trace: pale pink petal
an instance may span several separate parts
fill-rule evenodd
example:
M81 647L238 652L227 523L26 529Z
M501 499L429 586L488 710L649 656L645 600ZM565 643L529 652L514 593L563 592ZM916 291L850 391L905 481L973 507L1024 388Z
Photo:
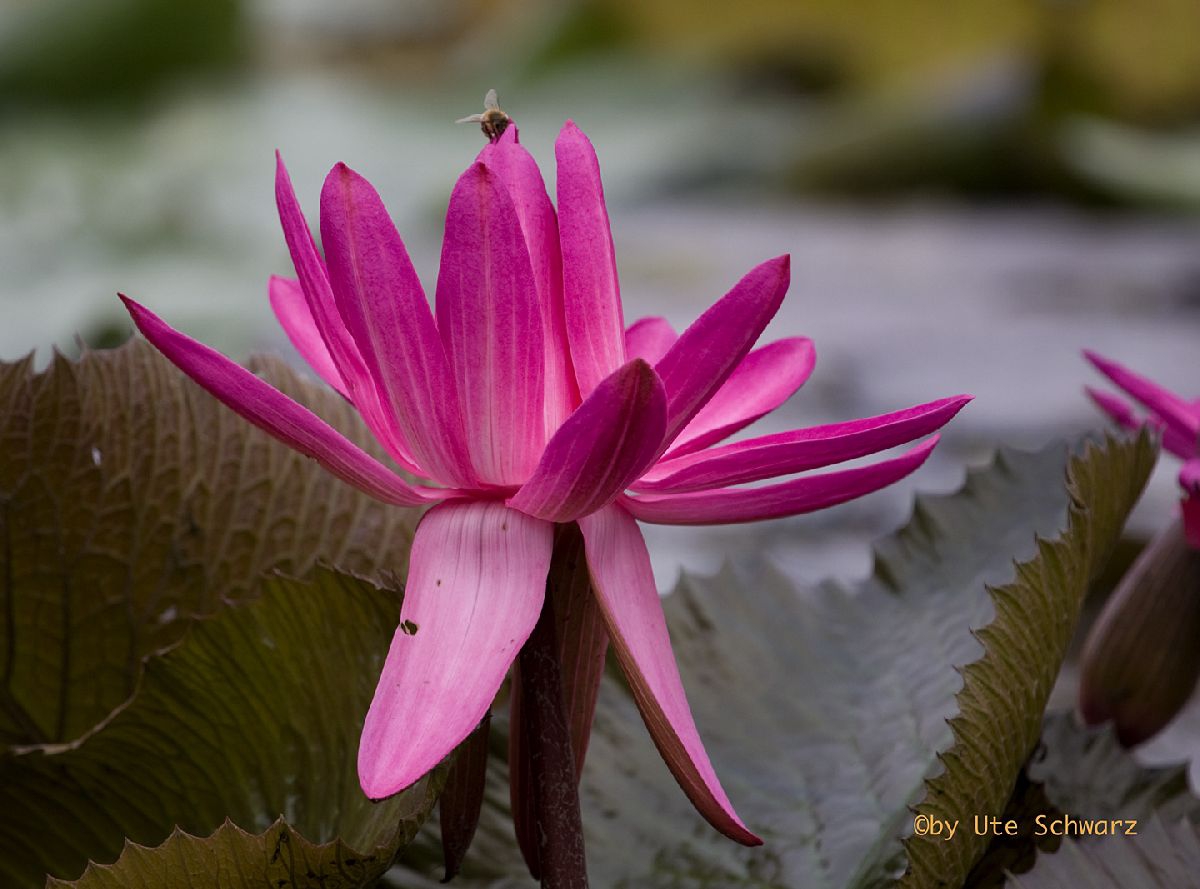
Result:
M486 166L476 162L460 178L453 191L448 209L436 295L437 327L448 354L462 402L464 423L472 460L482 482L504 486L518 485L530 476L545 445L543 330L539 302L524 236L508 190Z
M178 332L135 301L122 295L122 299L138 328L149 341L195 382L244 418L294 449L314 459L334 475L373 497L388 503L405 506L427 505L455 492L412 486L364 452L310 411L216 351Z
M283 231L313 323L345 385L345 392L375 436L401 467L418 475L430 475L414 461L410 449L391 412L381 404L375 382L367 371L357 347L339 315L324 263L319 255L297 199L281 155L277 151L276 200Z
M929 455L939 438L934 437L898 457L867 466L803 477L772 485L752 488L730 488L674 494L623 497L621 502L638 520L651 523L684 525L721 524L755 521L810 512L848 501L890 485L918 468Z
M558 214L563 266L564 315L571 356L580 395L584 398L610 374L625 363L624 326L614 251L597 158L590 142L571 120L566 122L556 142Z
M1140 375L1117 363L1086 349L1083 356L1114 383L1147 408L1164 423L1166 428L1191 443L1191 453L1195 453L1197 439L1200 434L1200 412L1186 400L1145 377Z
M795 393L810 376L815 365L815 350L811 340L797 337L776 341L749 353L734 370L725 382L673 441L668 457L697 451L729 436L777 408Z
M639 709L658 750L686 795L710 824L725 835L745 845L759 845L762 841L747 829L734 810L715 773L696 728L679 675L645 544L633 518L616 504L580 519L593 586L615 651Z
M628 327L625 333L625 341L626 353L629 358L642 358L653 366L660 361L678 339L678 334L666 319L661 317L646 317L636 321Z
M507 188L515 206L528 247L541 308L545 354L545 440L549 438L580 400L569 353L564 314L561 253L557 217L537 165L532 156L519 144L517 126L511 123L498 140L487 144L476 158L498 175Z
M330 354L328 349L315 324L304 293L298 281L272 275L269 280L269 300L277 319L297 351L319 377L345 398L350 398L348 389Z
M533 475L508 502L510 506L537 517L556 522L568 522L611 503L653 461L660 449L664 429L666 398L661 381L646 362L635 358L601 382L551 438Z
M747 274L723 297L690 326L655 367L663 381L668 397L667 442L672 441L713 395L747 354L781 304L790 279L789 257L783 256L761 264Z
M876 417L779 433L743 441L660 462L632 487L639 492L684 492L736 485L831 465L888 449L931 433L945 424L970 400L970 396L956 396Z
M395 635L365 722L358 757L359 780L368 798L380 799L402 791L434 767L478 726L540 614L551 553L553 526L506 508L497 501L453 501L438 506L424 515L413 541L399 627Z
M321 230L338 310L385 402L389 407L415 458L434 478L449 484L473 488L478 482L468 453L459 396L453 374L427 301L403 243L375 190L367 181L341 163L333 168L326 180L321 197Z
M1144 425L1148 425L1162 436L1162 444L1169 452L1182 459L1187 459L1197 452L1197 445L1194 439L1188 437L1176 428L1166 426L1159 417L1139 418L1124 401L1100 390L1085 386L1085 390L1094 403L1122 428L1132 431L1139 429Z

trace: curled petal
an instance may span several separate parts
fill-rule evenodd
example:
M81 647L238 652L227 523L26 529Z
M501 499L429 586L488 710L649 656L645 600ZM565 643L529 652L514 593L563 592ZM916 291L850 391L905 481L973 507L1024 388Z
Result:
M549 198L537 163L518 141L518 128L512 123L496 142L489 142L476 157L498 176L507 188L515 206L529 251L540 305L545 349L545 440L549 438L580 400L570 359L564 313L562 263L557 216Z
M672 441L697 414L745 357L781 304L790 280L790 261L786 255L763 263L748 273L723 297L690 326L655 367L662 379L668 395L667 441Z
M314 320L303 291L298 281L271 275L269 282L269 300L277 319L297 351L319 377L345 398L350 398L349 391L341 374L335 364Z
M636 321L628 327L625 333L626 354L631 358L642 358L653 366L665 355L678 339L678 334L666 319L661 317L646 317Z
M569 120L562 129L555 145L560 242L562 253L565 326L580 396L585 398L610 374L625 363L624 326L613 243L596 154L590 140Z
M1180 437L1189 444L1189 455L1197 453L1197 440L1200 435L1200 411L1187 401L1152 381L1090 350L1084 350L1084 356L1105 376L1152 412L1165 426L1166 430Z
M666 396L661 382L648 363L635 358L601 382L551 438L533 475L507 503L515 509L548 521L569 522L611 503L655 458L661 446L665 424Z
M689 525L747 522L807 513L851 500L892 484L918 468L927 458L939 439L934 437L898 457L867 466L803 477L772 485L753 488L725 488L676 494L630 496L623 498L622 503L638 520L651 523Z
M661 462L634 486L636 490L648 492L683 492L735 485L831 465L891 448L931 433L946 423L970 400L970 396L955 396L872 418L814 427L755 438Z
M616 504L579 520L595 592L615 651L639 709L658 750L686 795L711 825L727 836L745 845L759 845L762 841L747 829L734 810L715 773L696 728L679 675L645 544L633 518Z
M449 484L475 487L477 481L467 448L459 397L452 371L422 288L404 246L376 191L360 176L341 163L333 168L326 180L321 199L321 230L328 260L330 280L341 317L354 340L366 366L419 464L434 478Z
M545 444L543 407L545 359L541 313L529 255L516 210L506 188L487 167L476 162L460 178L450 198L436 296L438 330L445 345L463 405L467 439L475 468L483 482L499 485L517 485L529 477Z
M725 382L680 433L673 443L667 456L675 456L697 451L729 436L777 408L796 392L810 376L815 365L815 350L811 340L804 338L790 338L771 343L749 353L735 369Z
M412 486L363 451L314 414L248 371L214 350L178 332L132 299L121 296L138 328L155 347L199 385L247 420L294 449L314 459L334 475L381 501L404 506L425 505L439 501L452 492Z
M535 625L541 609L552 544L552 525L505 508L500 502L447 502L426 513L414 537L401 615L402 623L394 638L366 719L358 754L358 772L364 793L374 800L402 791L435 766L479 725L516 656Z

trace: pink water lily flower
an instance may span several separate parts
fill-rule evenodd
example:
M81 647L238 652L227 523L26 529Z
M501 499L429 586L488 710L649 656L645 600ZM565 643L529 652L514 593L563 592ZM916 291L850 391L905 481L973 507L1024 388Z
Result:
M1200 400L1189 400L1132 371L1116 362L1086 349L1084 355L1090 363L1149 412L1144 418L1139 417L1129 404L1115 396L1090 387L1085 387L1088 394L1099 407L1123 428L1134 430L1148 424L1162 435L1162 447L1184 462L1177 478L1182 491L1181 510L1186 540L1192 548L1200 549Z
M557 212L513 125L461 175L450 198L433 310L378 193L343 163L328 174L320 200L321 258L280 161L275 194L298 280L272 279L270 301L291 341L318 375L351 402L399 468L428 483L412 483L352 444L314 414L220 354L174 330L132 299L125 302L141 332L186 374L242 416L373 497L400 506L429 507L416 530L398 629L363 728L357 765L363 790L372 799L395 795L436 766L479 725L542 611L556 524L577 523L583 537L594 602L651 736L684 792L715 829L744 844L760 843L736 814L711 765L686 700L638 521L671 524L746 522L810 512L875 491L911 473L929 456L937 437L881 462L748 487L750 483L848 461L931 434L970 400L962 395L867 419L716 444L782 404L810 376L815 354L808 339L788 338L750 351L783 299L790 278L788 257L770 259L753 269L680 335L659 317L625 326L610 230L596 155L585 135L569 121L557 139ZM579 696L583 722L590 725L594 688ZM601 670L582 672L598 684Z

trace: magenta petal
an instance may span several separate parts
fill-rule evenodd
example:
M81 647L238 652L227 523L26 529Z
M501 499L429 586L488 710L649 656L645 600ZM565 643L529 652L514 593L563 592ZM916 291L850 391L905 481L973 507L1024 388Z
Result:
M506 188L487 167L476 162L460 177L449 202L436 296L437 327L448 354L462 402L467 439L476 470L484 483L516 486L529 477L546 442L543 411L545 362L541 313L528 251L516 211Z
M661 360L678 339L678 334L666 319L661 317L645 317L631 324L625 332L625 341L626 353L629 358L642 358L653 366Z
M507 188L515 206L528 247L541 308L545 354L545 439L549 438L580 400L570 359L564 313L561 252L557 217L535 160L517 141L517 125L511 124L497 142L487 144L477 158L498 176Z
M815 350L811 340L797 337L776 341L749 353L734 370L723 384L673 441L668 457L696 451L725 438L779 407L799 389L810 376L815 365Z
M390 408L415 458L434 478L449 484L474 487L477 483L466 442L459 397L452 371L422 288L404 246L377 193L367 181L341 163L331 170L321 194L321 231L327 255L330 278L339 312L384 400Z
M612 643L635 700L657 748L682 789L700 813L720 832L745 845L762 844L738 817L719 782L698 733L681 682L644 540L632 517L618 506L613 506L580 519L593 584Z
M1197 438L1200 434L1200 411L1184 399L1146 378L1117 363L1086 349L1083 356L1114 383L1155 414L1164 423L1166 428L1192 443L1193 454Z
M392 413L381 404L374 380L368 373L358 349L338 312L325 265L317 251L281 156L277 151L276 197L282 228L313 323L345 385L344 393L354 405L375 436L402 468L419 475L429 474L416 463Z
M673 440L716 392L746 355L780 306L790 280L790 258L783 256L763 263L748 273L723 297L691 325L656 366L668 394L667 442Z
M1085 391L1094 403L1122 428L1133 431L1147 425L1161 434L1163 447L1176 456L1186 460L1197 452L1197 442L1175 427L1166 426L1157 415L1147 419L1140 419L1124 401L1100 390L1085 386Z
M589 139L569 120L562 129L555 145L560 240L562 252L565 323L579 394L585 398L611 373L625 363L624 326L614 251L597 158Z
M638 520L651 523L686 525L736 523L775 518L811 512L847 501L883 488L911 473L923 463L937 443L938 435L898 457L867 466L803 477L773 485L751 488L730 488L674 494L623 497L622 503Z
M931 433L945 424L970 400L970 396L956 396L871 418L814 427L755 438L661 462L633 487L640 492L683 492L735 485L831 465L888 449Z
M508 502L515 509L554 522L569 522L611 503L654 460L661 446L665 424L666 396L661 382L648 363L636 358L603 380L551 438L533 475Z
M425 514L414 537L401 614L402 624L395 635L365 722L358 757L359 780L366 795L375 800L400 792L435 766L479 725L516 656L535 625L541 609L551 553L553 526L505 508L499 501L444 503Z
M272 275L269 280L269 300L277 319L295 348L318 376L345 398L350 398L349 392L316 325L299 281Z
M310 411L216 351L178 332L132 299L122 296L122 300L142 334L171 361L203 388L247 420L296 450L314 459L333 474L373 497L388 503L405 506L425 505L439 501L452 492L411 486L344 437Z

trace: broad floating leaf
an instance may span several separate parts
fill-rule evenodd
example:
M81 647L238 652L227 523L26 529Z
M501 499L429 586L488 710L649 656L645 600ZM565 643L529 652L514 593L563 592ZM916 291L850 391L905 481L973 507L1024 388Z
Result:
M910 525L878 547L875 574L859 584L801 588L772 566L728 567L714 578L685 577L664 603L682 678L708 750L735 806L766 845L747 850L722 841L694 812L649 744L628 691L608 680L601 691L582 789L589 868L593 885L683 889L703 885L765 889L863 889L891 885L906 869L901 839L912 831L913 812L943 749L953 771L937 780L955 806L973 788L978 811L1002 812L1019 770L1037 741L1045 700L1072 629L1087 577L1102 564L1153 464L1149 440L1109 441L1070 460L1061 446L1033 454L1003 452L992 467L972 473L957 495L919 499ZM483 820L458 885L499 889L527 877L513 841L503 766L496 761L489 777ZM441 847L431 829L406 850L397 880L406 887L434 887ZM959 887L982 848L959 849L956 841L939 885ZM969 788L957 764L975 761L975 749L997 758L976 768ZM1004 583L994 605L987 586ZM932 855L917 847L923 873ZM984 653L971 630L983 626ZM1013 581L1013 559L1025 559Z

